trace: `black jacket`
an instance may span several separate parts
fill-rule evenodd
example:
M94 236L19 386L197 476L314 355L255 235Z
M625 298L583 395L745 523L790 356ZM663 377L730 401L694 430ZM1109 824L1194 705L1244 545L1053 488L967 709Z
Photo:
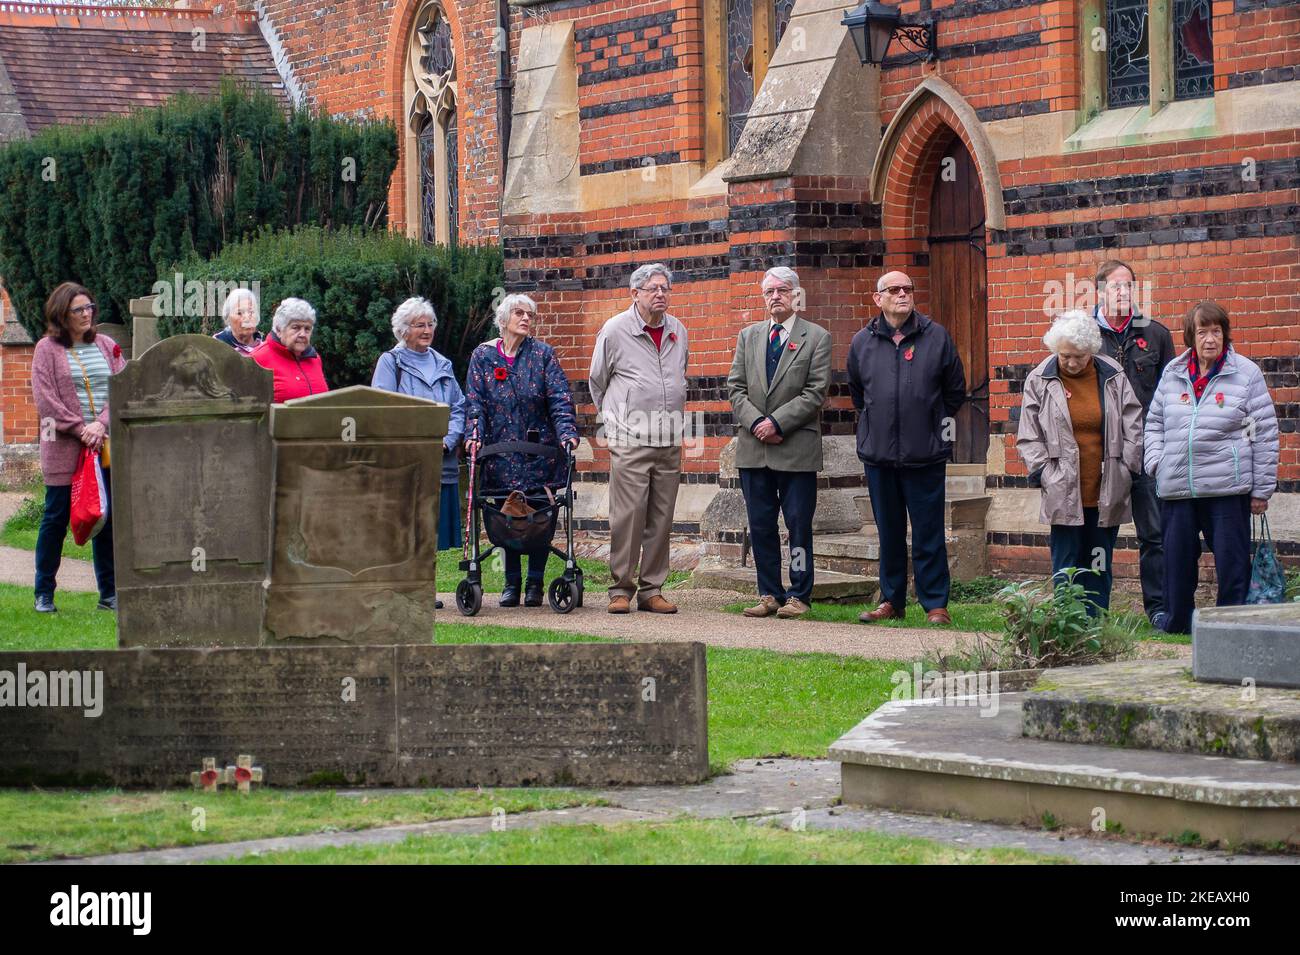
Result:
M1124 371L1145 413L1149 408L1164 369L1176 355L1171 334L1163 324L1136 313L1122 333L1115 332L1095 308L1094 316L1100 328L1102 341L1102 353L1116 361Z
M859 412L857 426L857 454L864 463L875 466L920 467L943 462L951 457L955 427L944 428L944 419L953 417L966 398L965 372L952 340L944 328L915 310L902 327L903 340L896 346L892 340L892 330L883 316L879 314L853 337L848 360L848 379L853 405Z

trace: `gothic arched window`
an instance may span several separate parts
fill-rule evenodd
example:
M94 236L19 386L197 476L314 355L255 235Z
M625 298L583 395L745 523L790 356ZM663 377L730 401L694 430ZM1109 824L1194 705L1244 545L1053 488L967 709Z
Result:
M724 52L726 65L723 81L726 97L726 153L733 151L743 129L755 96L764 78L767 66L788 25L794 0L723 0L725 48Z
M459 176L456 66L451 26L440 0L424 4L414 20L407 59L407 132L408 234L417 235L426 242L454 243L458 237Z

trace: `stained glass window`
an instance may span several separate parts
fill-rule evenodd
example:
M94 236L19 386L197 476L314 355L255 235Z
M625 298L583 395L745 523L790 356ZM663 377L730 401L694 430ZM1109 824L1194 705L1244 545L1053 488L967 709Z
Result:
M1140 105L1150 100L1150 60L1148 0L1107 0L1108 107L1113 108Z
M429 74L435 77L439 77L451 70L453 63L452 36L449 24L445 17L439 15L419 30L425 44L425 53L421 60L421 66Z
M734 150L754 99L753 66L753 0L727 0L727 91L729 135L729 149Z
M454 109L448 116L445 123L445 141L446 155L448 244L456 244L458 236L458 215L459 181L457 113Z
M421 212L421 237L424 242L432 244L437 241L437 172L436 168L437 150L437 132L435 123L429 118L425 123L418 137L419 150Z
M775 0L775 42L774 47L779 44L789 23L792 11L794 0Z
M1213 96L1213 76L1214 72L1211 18L1211 0L1175 0L1174 15L1175 99L1191 99Z

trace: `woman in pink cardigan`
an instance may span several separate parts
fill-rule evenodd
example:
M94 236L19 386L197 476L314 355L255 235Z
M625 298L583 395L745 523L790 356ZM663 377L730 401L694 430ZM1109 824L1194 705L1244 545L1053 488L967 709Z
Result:
M54 594L63 545L70 524L71 484L82 446L101 451L107 437L109 425L108 379L126 365L119 347L106 336L95 335L96 306L86 288L67 281L56 288L44 305L47 333L35 346L32 362L32 387L40 425L40 461L46 490L44 512L38 534L35 559L35 610L47 613L55 612ZM100 598L99 609L117 610L111 516L92 543L93 560ZM104 468L105 484L109 484L109 467Z

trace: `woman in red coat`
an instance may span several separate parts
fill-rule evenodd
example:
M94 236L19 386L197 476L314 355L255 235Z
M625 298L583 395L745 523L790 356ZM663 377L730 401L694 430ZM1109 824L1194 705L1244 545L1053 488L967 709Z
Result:
M35 610L53 614L56 579L71 515L71 486L83 446L95 451L104 451L109 427L108 378L126 366L119 347L107 336L95 334L96 306L87 288L65 281L52 292L43 309L48 329L35 347L32 362L32 388L40 426L40 458L45 491L45 504L37 540L35 559ZM112 526L111 515L92 541L93 563L100 597L98 608L116 611ZM110 487L110 460L101 459L106 487Z
M285 298L275 311L272 321L272 333L251 355L254 362L274 372L274 386L273 400L277 403L329 391L324 377L320 356L310 344L316 320L316 312L310 304L299 298Z

